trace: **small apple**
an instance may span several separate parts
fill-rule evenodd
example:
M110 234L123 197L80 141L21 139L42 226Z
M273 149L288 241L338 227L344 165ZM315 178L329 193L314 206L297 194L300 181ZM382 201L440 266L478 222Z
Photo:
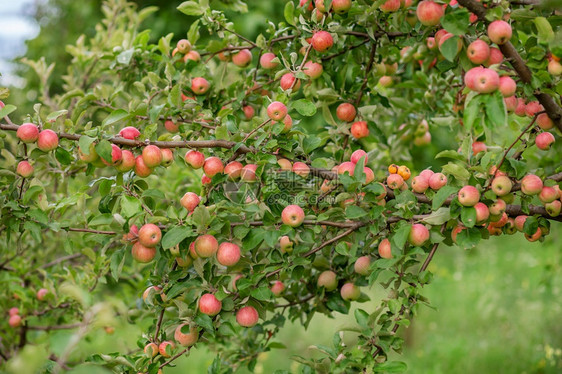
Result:
M217 253L217 261L222 265L227 267L236 265L240 259L241 255L241 251L238 245L232 243L226 242L220 243Z
M134 170L136 175L143 178L147 177L152 173L152 169L145 165L142 155L138 155L135 159L135 165Z
M190 212L194 210L199 204L201 199L198 195L192 192L186 192L180 201L181 205Z
M394 189L398 189L402 187L404 183L404 181L403 177L398 174L392 174L387 177L387 184L389 188Z
M540 228L538 228L536 232L532 235L524 234L525 238L530 242L534 242L540 239L542 235L542 232Z
M279 242L280 244L280 249L282 253L291 253L293 249L293 243L287 235L281 237Z
M142 226L139 230L138 239L140 243L144 246L151 248L155 247L160 241L162 237L162 234L160 228L154 224L149 223Z
M548 214L552 217L558 217L560 214L562 208L562 204L560 200L555 200L553 201L545 204L545 208Z
M166 120L164 124L166 130L170 132L171 133L177 133L179 130L179 124L177 124L170 120Z
M273 61L276 57L276 55L270 52L268 52L263 54L260 58L260 64L262 68L267 69L272 69L276 68L279 64L278 62L273 62Z
M386 238L379 243L378 248L378 252L380 257L385 259L389 259L393 258L393 256L391 250L391 245L390 241Z
M57 134L53 130L47 129L40 132L38 136L37 145L40 150L44 152L48 152L57 148L59 143L59 139Z
M333 0L331 8L335 13L339 14L343 14L347 12L351 7L352 5L352 1L350 0Z
M498 216L503 215L507 207L507 205L505 201L501 199L498 199L492 203L489 208L490 214L493 216Z
M313 34L311 43L313 48L317 51L320 52L324 52L331 48L333 45L333 39L332 35L328 32L324 31L319 31Z
M482 202L478 202L474 207L476 211L476 223L480 224L480 223L487 221L490 215L490 211L488 207L483 203Z
M224 168L222 161L217 157L210 157L206 159L203 167L205 175L207 175L210 179L214 176L223 172Z
M351 176L355 175L354 174L355 166L356 165L351 162L344 162L338 166L337 169L337 173L341 175L347 173Z
M191 84L191 90L197 95L202 95L206 93L209 89L210 85L208 81L205 78L199 77L195 78L193 78Z
M484 142L476 141L477 142L473 142L472 145L473 156L475 156L479 153L482 152L486 152L487 148L486 144Z
M543 150L547 150L550 148L551 144L555 142L555 139L553 135L549 132L543 132L538 135L535 139L535 143L539 149Z
M162 162L162 153L159 147L153 145L149 145L144 148L142 152L142 156L144 163L147 167L152 168L159 166Z
M308 165L302 162L295 162L292 167L292 171L296 174L303 178L307 178L310 173L310 169Z
M254 164L246 164L241 170L240 176L242 181L249 182L255 182L256 180L256 172L258 165Z
M239 325L243 327L252 327L257 324L259 318L259 314L255 308L251 306L245 306L240 309L236 314L236 320Z
M202 168L205 163L205 156L200 152L193 150L191 150L186 153L185 158L186 163L192 167L192 168L197 169Z
M419 175L419 176L427 181L427 182L429 186L430 178L435 174L432 170L428 169L424 169Z
M544 186L538 196L540 200L543 204L549 203L555 200L560 198L560 196L558 190L553 187L545 186Z
M186 64L188 60L192 60L193 61L198 62L201 60L201 56L200 55L197 51L192 50L190 51L184 55L183 60Z
M516 92L517 87L516 83L511 77L507 76L501 76L499 82L499 90L503 96L504 97L509 97L513 96Z
M369 135L369 131L368 126L366 121L355 121L351 126L351 130L350 130L353 137L357 139L363 138Z
M386 0L384 3L379 6L379 9L385 13L390 12L394 12L400 9L401 5L401 0Z
M34 124L30 123L25 123L18 127L16 134L19 139L23 142L26 143L31 143L36 142L39 136L39 131L38 127Z
M101 160L104 164L108 166L112 165L115 166L119 165L122 161L122 151L117 145L113 144L111 144L112 149L111 154L111 162L109 162L102 157L101 156Z
M159 350L157 345L154 343L148 343L144 348L144 353L150 358L154 357L158 354Z
M337 276L336 273L330 270L326 270L321 273L318 278L317 283L318 287L324 287L326 291L332 291L336 289L338 284L337 280Z
M200 297L199 303L199 311L204 314L211 316L211 317L219 314L222 308L222 302L216 298L214 294L205 294Z
M374 181L375 177L374 173L372 169L368 167L364 167L363 171L365 175L365 180L364 184L366 185Z
M43 288L42 288L38 290L36 296L39 301L43 301L48 294L50 292L47 289Z
M178 41L176 47L180 53L185 54L191 51L191 43L186 39L182 39Z
M529 195L537 195L542 191L543 187L543 183L541 179L537 176L533 174L529 174L524 177L521 181L521 190L524 194Z
M283 292L285 288L283 282L279 281L275 281L271 288L270 288L273 294L277 297L279 297Z
M172 352L175 347L174 343L169 341L164 341L158 346L158 350L161 356L167 358L171 357Z
M517 97L515 95L508 97L504 97L504 101L506 108L507 111L509 112L513 112L516 110L518 102Z
M246 120L250 120L254 117L255 113L255 112L254 108L250 105L246 105L242 108L244 114L244 118L245 116Z
M336 111L336 115L339 120L347 122L352 122L355 118L357 113L356 109L354 105L349 103L342 103L337 107Z
M537 116L537 120L536 121L539 127L543 130L549 130L553 128L554 127L554 123L547 113L542 113Z
M232 161L225 166L224 170L224 174L225 174L232 180L238 179L240 177L243 167L243 166L240 162L236 161Z
M489 59L483 64L487 67L498 64L502 63L504 57L502 53L499 49L494 47L490 47L490 55Z
M512 35L512 29L510 25L506 22L502 20L497 20L490 23L487 30L488 36L492 42L499 45L507 43L511 39Z
M171 165L173 163L174 157L173 151L169 148L163 148L159 150L161 150L162 158L161 165L165 167L167 167Z
M18 315L16 314L11 316L10 315L8 323L13 328L15 328L21 326L22 322L22 318Z
M289 205L283 209L281 216L283 224L293 227L297 227L301 225L305 218L305 214L303 210L300 206L296 205Z
M286 91L290 89L294 92L299 90L301 86L301 81L294 76L293 73L286 73L281 77L280 82L280 86L283 91Z
M137 128L130 126L129 126L120 130L119 135L120 136L126 139L134 140L138 138L140 136L140 132Z
M422 224L413 224L411 227L408 239L409 243L414 246L421 246L429 239L430 235L429 230Z
M486 42L480 39L478 39L473 42L467 47L467 56L471 62L478 65L482 64L488 60L490 56L490 48Z
M79 147L78 149L79 157L82 161L90 163L96 161L99 157L95 150L95 144L91 143L89 147L88 154L85 154L81 148Z
M244 49L237 52L232 55L232 61L235 65L240 67L244 67L248 66L251 62L252 60L252 56L251 52L247 49Z
M532 117L536 115L539 112L544 110L544 107L537 101L531 101L526 104L525 109L525 113L527 117Z
M460 189L458 193L458 200L461 205L468 207L473 206L477 204L480 198L480 193L476 187L468 185Z
M209 234L205 234L198 237L195 241L194 248L196 252L199 257L206 258L211 257L217 253L219 246L218 242L214 236Z
M360 159L364 157L364 164L367 164L368 160L368 154L363 150L359 149L359 150L354 151L351 156L350 161L354 164L356 164Z
M511 180L506 176L497 176L493 179L492 183L491 188L492 186L492 191L498 196L504 196L510 193L512 189L513 186Z
M323 71L323 67L321 63L311 61L307 61L309 62L306 62L303 68L303 72L312 79L312 80L317 79L322 75Z
M410 176L411 176L411 172L409 168L403 165L401 165L398 169L397 174L401 176L404 180L405 181L409 180Z
M547 69L547 70L551 75L558 76L562 75L562 64L559 62L553 59L551 59L548 64Z
M525 111L526 107L525 100L521 98L518 98L517 105L514 111L514 112L517 116L521 117L525 116ZM538 123L539 118L537 118L537 122L539 125L540 128L540 123Z
M292 169L292 165L290 161L286 159L282 158L281 158L277 160L278 165L280 166L281 170L286 171L291 171Z
M132 170L135 166L136 162L134 154L131 151L127 150L123 150L122 153L122 162L118 165L115 166L116 170L123 173Z
M24 160L19 162L16 169L17 174L23 177L24 178L28 178L32 176L34 172L34 168L29 162Z
M426 178L424 178L420 175L413 178L411 185L413 191L417 193L423 193L429 188L429 184Z
M359 274L363 275L367 275L371 272L369 272L371 260L369 256L360 256L356 261L354 265L354 271Z
M444 10L442 6L432 1L424 0L419 3L416 10L416 15L418 19L423 25L428 26L434 26L440 23L440 19L444 16Z
M519 215L521 216L517 216L514 221L515 223L515 227L518 231L523 232L524 228L524 225L528 217L529 216L523 215Z
M267 110L268 117L272 120L276 121L280 121L284 119L284 118L287 114L287 107L283 103L276 101L275 101L268 105Z
M199 334L197 328L191 326L187 323L183 323L176 328L174 335L174 339L181 345L187 347L193 346L198 340Z
M9 316L18 315L19 315L19 308L15 307L13 307L9 309Z
M156 255L156 248L152 248L146 247L139 242L137 242L133 244L132 251L132 255L133 259L139 262L143 263L147 263L152 261Z
M354 284L355 283L348 282L343 285L340 290L340 294L342 298L342 299L352 301L357 300L360 296L361 292L359 287Z

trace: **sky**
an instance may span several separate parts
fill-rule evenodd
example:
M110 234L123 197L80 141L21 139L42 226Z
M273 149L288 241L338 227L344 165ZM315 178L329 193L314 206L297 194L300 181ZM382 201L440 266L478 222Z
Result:
M30 15L30 11L37 0L0 0L0 74L0 85L6 86L13 85L21 86L24 83L10 72L13 70L13 65L10 60L25 53L25 40L35 37L39 30L38 26Z

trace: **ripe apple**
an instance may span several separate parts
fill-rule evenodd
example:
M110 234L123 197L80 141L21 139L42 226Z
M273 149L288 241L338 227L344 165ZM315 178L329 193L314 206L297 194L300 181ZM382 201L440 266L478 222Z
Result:
M255 182L256 180L256 172L258 165L254 164L247 164L241 169L241 173L240 175L242 180L246 182Z
M206 258L211 257L217 253L219 246L218 242L214 236L209 234L205 234L198 237L195 241L194 248L196 252L199 257Z
M268 105L267 109L267 113L269 118L276 121L280 121L284 119L284 118L287 114L287 107L283 103L276 101L275 101Z
M195 78L193 78L191 84L191 90L197 95L202 95L206 93L209 89L210 85L208 81L205 78L199 77Z
M430 188L436 191L438 190L447 184L447 178L444 174L440 173L434 173L430 178L429 180L429 184Z
M28 178L32 176L34 171L34 167L27 161L23 160L25 161L21 161L18 163L16 171L18 175L22 176L24 178Z
M351 129L352 130L350 130L353 137L357 139L363 138L369 135L369 131L368 126L366 121L357 121L352 124Z
M555 139L553 135L549 132L543 132L536 136L535 143L539 149L543 150L547 150L550 148L551 144L555 142Z
M22 322L22 318L18 315L16 314L9 317L9 325L13 328L15 328L21 326Z
M409 180L411 173L410 169L406 166L405 165L401 165L398 169L397 174L401 176L404 180L405 181Z
M186 153L185 158L186 163L192 167L192 168L197 169L202 168L205 163L205 156L200 152L193 150L191 150Z
M286 171L291 171L292 169L292 165L290 161L286 159L282 158L281 158L277 160L278 165L280 166L281 170Z
M429 184L430 178L435 174L432 170L428 169L426 169L421 172L420 171L419 177L420 177L426 180L429 186Z
M224 169L224 173L230 178L228 179L234 180L239 178L241 174L243 166L240 162L236 161L232 161L226 165Z
M205 162L203 168L204 169L204 173L210 178L211 178L216 175L223 172L224 168L222 161L217 157L210 157L205 160Z
M148 343L144 348L144 353L150 358L154 357L158 354L159 350L158 346L154 343Z
M351 7L352 5L352 1L350 0L333 0L331 8L335 13L340 14L346 13Z
M317 286L320 287L324 287L327 292L332 291L336 289L338 284L337 280L337 276L336 273L330 270L326 270L321 273L318 278L317 282Z
M494 216L501 216L505 211L507 206L505 201L501 199L497 199L490 205L489 210L491 215Z
M163 148L159 150L161 150L162 158L161 166L167 167L170 166L173 162L174 158L173 151L169 148Z
M313 48L317 51L320 52L324 52L331 48L333 45L333 39L332 35L328 32L324 31L319 31L315 33L314 33L312 37L311 43Z
M135 166L136 160L135 162L135 157L131 151L127 150L123 150L122 153L122 162L114 167L120 172L126 172L132 170Z
M95 145L93 142L89 147L89 151L87 155L84 153L80 147L78 148L79 158L83 161L89 163L96 161L99 157L95 150Z
M468 185L460 189L458 193L458 199L460 204L467 207L476 205L480 198L480 193L476 187Z
M354 105L349 103L342 103L337 107L336 111L336 115L339 120L347 122L352 122L355 118L357 113Z
M269 52L263 54L260 58L260 64L262 68L267 69L272 69L276 68L279 64L278 62L273 62L273 61L276 57L277 56L273 53Z
M226 242L220 243L217 253L217 261L222 265L227 267L236 265L240 259L241 255L241 251L238 245L232 243Z
M437 46L437 44L434 37L428 37L426 40L426 44L429 50L435 50Z
M164 341L158 346L158 350L161 356L167 358L171 357L171 355L172 351L175 347L174 343L169 341Z
M170 120L166 120L164 124L166 130L170 132L171 133L175 133L179 131L179 124L177 124Z
M518 231L522 232L524 228L524 225L528 217L529 216L523 215L519 215L521 216L517 216L514 221L515 221L515 226Z
M533 174L529 174L524 177L521 181L521 190L524 194L529 195L537 195L542 191L543 187L543 183L541 179L537 176Z
M557 76L562 75L562 64L559 62L553 59L551 59L548 64L547 69L548 72L552 75Z
M489 219L490 214L490 210L489 209L484 203L480 202L478 202L474 207L476 210L476 223L482 223Z
M310 172L310 169L308 165L303 162L295 162L292 167L292 171L303 178L307 178Z
M192 50L190 51L184 55L183 60L186 64L188 60L192 60L193 61L198 62L201 60L201 56L200 55L197 51Z
M341 175L347 173L351 176L355 175L354 174L355 164L354 164L351 162L344 162L338 166L337 169L337 173Z
M417 193L423 193L428 189L429 185L428 181L420 175L413 178L411 186L413 191Z
M547 186L544 186L541 191L538 197L543 204L549 203L555 200L560 198L559 192L556 188Z
M518 102L517 97L515 95L508 97L504 97L504 102L506 106L506 110L509 112L513 112L516 110Z
M212 181L207 175L203 175L201 178L201 181L202 185L206 185L211 183Z
M553 128L554 124L552 120L548 115L547 113L542 113L537 116L537 120L536 121L539 127L543 130L549 130Z
M49 292L47 289L43 288L42 288L37 291L36 296L39 301L43 301Z
M499 49L494 47L490 47L490 55L489 59L483 64L487 67L498 64L502 63L504 57L502 53Z
M133 259L139 262L143 263L147 263L152 261L156 255L156 248L150 248L143 245L139 242L137 242L133 244L132 251L132 255Z
M152 168L159 166L162 162L162 153L159 147L153 145L149 145L144 148L142 152L142 156L144 163L147 167Z
M323 67L321 63L311 61L307 61L309 62L306 62L303 68L303 72L312 79L312 80L317 79L322 75L323 71Z
M117 145L113 144L111 144L112 149L111 154L111 163L107 161L102 157L101 159L104 164L109 166L111 165L115 166L119 165L122 161L122 151Z
M391 250L391 245L390 241L386 238L379 243L378 248L378 252L380 257L382 258L389 259L393 258L393 256Z
M528 103L527 103L525 107L525 114L529 117L533 117L537 113L545 109L544 108L538 101L532 101Z
M185 54L191 51L191 46L190 42L186 39L182 39L178 41L176 47L180 53Z
M490 93L495 91L499 88L500 80L499 76L497 72L491 69L485 68L473 68L478 69L474 76L474 86L473 90L480 93Z
M216 315L221 312L222 306L222 302L215 297L215 295L207 293L207 294L202 295L199 301L199 311L204 314L211 316L211 317Z
M282 253L291 253L293 249L293 243L288 236L282 236L280 239L279 244L280 242L280 249Z
M147 177L152 173L152 169L145 165L142 155L138 155L135 159L135 165L134 170L136 175L143 178Z
M257 324L259 318L259 314L255 308L251 306L245 306L240 309L236 314L236 320L239 325L243 327L252 327Z
M503 97L509 97L513 96L516 92L517 87L516 83L511 77L507 76L502 76L501 78L500 76L499 87L499 91L502 93Z
M277 297L279 297L283 292L285 288L283 282L279 281L275 281L271 288L270 288L273 294Z
M18 315L19 315L19 308L15 307L13 307L9 309L9 316Z
M142 226L139 230L138 238L140 243L144 246L151 248L155 247L160 241L162 236L161 230L157 225L149 223Z
M525 108L526 110L525 100L521 98L518 98L517 106L516 107L514 113L518 116L523 117L521 116L525 116ZM540 118L537 118L537 123L539 119ZM539 125L540 127L540 122Z
M367 275L371 272L369 272L371 260L369 256L360 256L356 261L354 265L354 271L359 274L363 275Z
M511 39L512 35L512 29L510 25L506 22L502 20L497 20L490 23L487 30L488 36L492 42L499 45L507 43Z
M343 285L340 290L340 294L342 298L342 299L347 300L353 301L358 299L359 298L361 293L360 288L353 283L349 282Z
M281 77L280 82L280 86L283 91L286 91L290 89L294 92L299 90L301 86L301 81L294 76L293 73L286 73Z
M126 139L134 140L138 138L140 136L140 132L137 128L130 126L129 126L120 130L119 135L120 136Z
M414 246L422 246L428 239L429 241L430 234L428 229L422 224L412 224L408 239L409 243Z
M379 9L384 12L394 12L401 8L401 0L386 0L384 3L379 6Z
M492 183L491 188L492 186L492 191L498 196L504 196L510 193L512 189L513 186L511 180L506 176L497 176L493 179Z
M39 130L37 126L31 123L25 123L18 127L16 134L19 139L23 142L26 143L34 143L32 142L38 141L37 140L39 136Z
M38 136L37 145L40 150L44 152L48 152L57 148L59 143L59 139L57 134L53 130L47 129L40 132Z
M372 169L368 167L364 167L364 169L363 171L365 175L365 180L364 184L366 185L372 182L375 178L375 177L374 173Z
M251 62L252 60L252 56L251 52L247 49L243 49L238 52L233 54L232 57L232 62L236 65L240 67L244 67L248 66Z
M363 150L359 149L359 150L354 151L351 156L350 161L354 164L356 164L360 159L364 157L365 158L364 163L365 164L367 164L368 160L368 154Z
M293 227L297 227L301 225L305 218L305 214L303 210L300 206L296 205L289 205L283 209L281 217L283 224Z
M246 120L250 120L254 117L255 113L255 112L254 108L250 105L244 105L242 109Z
M439 41L440 43L442 37L449 33L448 31L444 29L440 29L435 33L434 38L436 43L439 44Z
M479 153L482 152L486 152L487 148L486 144L484 142L476 141L477 142L473 142L472 145L473 156L475 156Z
M174 339L181 345L187 347L193 346L198 340L199 334L197 328L191 326L187 323L183 323L176 328L174 335Z
M442 6L432 1L424 0L419 3L417 7L416 12L417 17L422 24L426 26L434 26L439 24L441 18L444 14L444 10Z
M468 46L467 51L467 56L471 62L478 65L482 64L488 60L490 56L490 48L486 42L480 39L477 39Z
M402 187L404 183L404 181L403 177L398 174L392 174L387 177L387 184L389 188L394 189L398 189Z
M560 200L555 200L553 201L545 204L545 208L547 212L551 217L555 217L559 216L562 208L562 204Z
M529 235L525 233L524 235L526 239L530 242L534 242L540 239L542 235L542 232L540 228L538 228L536 232L533 235L529 236Z
M190 212L192 211L199 205L200 201L200 197L196 194L192 192L186 192L180 201L181 205Z
M284 127L281 133L285 133L289 131L292 127L293 121L291 116L287 114L283 119L282 121L284 125ZM279 122L277 121L272 121L272 124L274 125Z

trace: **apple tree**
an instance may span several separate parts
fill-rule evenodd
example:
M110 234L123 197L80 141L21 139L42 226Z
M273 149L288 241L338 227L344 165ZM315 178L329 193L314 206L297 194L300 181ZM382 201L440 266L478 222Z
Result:
M316 346L322 358L295 357L304 372L398 372L406 369L404 363L386 359L391 351L401 352L400 327L407 327L418 309L430 303L422 291L433 278L428 266L442 244L469 250L492 235L520 235L529 241L542 241L560 217L561 145L557 139L562 129L562 63L562 32L559 13L536 0L501 1L323 0L285 1L282 23L263 22L263 32L251 39L239 33L227 14L252 12L252 2L199 0L180 3L177 17L193 16L183 35L153 35L143 22L156 8L139 9L124 0L108 0L101 5L104 17L92 38L82 37L66 49L73 59L64 78L64 94L51 95L49 84L53 66L45 60L22 60L38 74L43 88L32 113L22 113L11 103L8 89L1 89L0 127L2 131L0 295L3 314L0 345L1 366L17 372L57 372L89 364L125 373L159 373L200 344L217 353L209 373L233 372L242 367L253 369L260 353L284 347L274 339L288 319L307 326L316 314L347 314L355 326L334 333L332 346ZM148 326L135 345L116 353L78 351L77 344L98 328L111 334L118 319ZM58 330L72 330L72 339L55 355L49 337ZM387 297L372 301L368 289L383 288Z

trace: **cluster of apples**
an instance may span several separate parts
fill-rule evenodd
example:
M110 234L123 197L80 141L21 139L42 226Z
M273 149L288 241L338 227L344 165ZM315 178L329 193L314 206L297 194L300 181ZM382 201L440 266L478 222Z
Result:
M128 233L123 236L123 241L126 242L133 243L132 250L132 257L137 261L143 263L147 263L152 261L156 255L157 251L156 247L160 242L162 235L160 228L156 224L148 223L150 224L145 224L139 229L137 225L131 225Z
M172 57L179 53L183 55L182 59L185 63L186 61L191 60L198 62L201 60L201 56L197 51L193 50L190 42L186 39L182 39L177 42L176 46L172 52Z
M354 121L357 115L357 111L354 105L348 102L339 104L336 110L336 117L341 121L349 123L354 122L351 124L350 131L351 135L356 139L360 139L365 137L369 135L369 131L368 126L366 121Z
M526 116L531 118L537 115L536 122L539 127L544 130L549 130L554 127L554 123L547 113L539 113L544 111L544 107L537 101L530 101L526 102L523 98L519 98L515 95L508 97L504 97L504 101L508 112L512 112L516 115L520 117L524 117Z
M293 122L292 117L288 114L288 110L285 104L278 101L273 101L268 105L267 110L267 115L271 120L273 125L280 122L284 124L283 133L288 132L292 127Z
M204 174L201 181L203 185L209 184L214 176L220 174L226 174L230 180L235 180L240 179L246 182L255 182L257 178L256 176L257 164L250 164L244 165L237 161L232 161L225 166L220 158L212 156L212 157L205 158L204 154L195 150L191 150L186 153L185 158L186 163L195 169L203 168ZM186 202L186 204L182 203L185 208L191 211L192 210L188 206L196 207L200 201L193 199L192 194L190 199L191 203Z
M362 159L364 159L364 166L368 161L368 154L363 150L360 149L353 152L351 156L350 161L343 162L338 166L334 167L334 171L336 171L340 176L346 173L353 177L355 169L357 163ZM373 170L365 165L363 171L365 174L365 184L371 183L375 178Z
M174 156L172 150L168 148L161 148L155 145L148 145L144 147L140 155L135 156L130 150L123 150L115 144L112 143L111 162L106 161L98 155L95 149L95 145L92 143L87 151L79 148L79 156L81 160L92 164L97 167L112 166L120 172L127 172L133 170L137 176L144 178L152 174L153 170L159 166L167 167L173 162ZM135 127L127 127L120 131L120 136L129 139L135 139L141 134ZM138 134L133 137L131 133Z
M10 327L15 328L19 327L22 325L23 321L19 308L15 307L13 307L9 309L9 318L8 322L10 326ZM36 299L43 302L49 293L49 291L48 290L44 288L40 288L36 293Z
M48 129L40 130L39 127L32 123L23 123L17 130L16 135L23 143L30 144L36 143L38 149L44 152L49 152L57 148L59 144L59 139L57 134L52 130ZM33 174L34 168L28 160L23 160L18 163L16 170L17 173L24 178L30 178Z
M299 6L304 9L307 13L315 10L318 21L326 14L331 12L337 14L342 15L348 12L352 5L352 0L333 0L329 9L325 6L325 0L300 0Z

